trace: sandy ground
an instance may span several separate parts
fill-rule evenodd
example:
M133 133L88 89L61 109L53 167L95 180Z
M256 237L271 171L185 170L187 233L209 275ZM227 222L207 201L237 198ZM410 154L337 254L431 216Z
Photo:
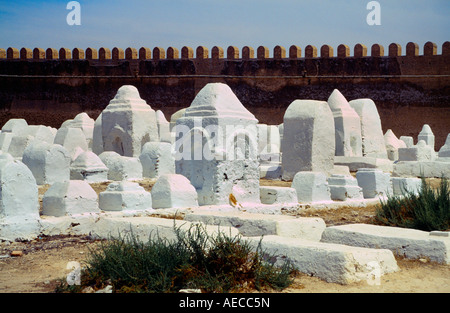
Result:
M70 271L67 267L68 262L76 261L82 264L89 258L90 249L94 249L99 242L87 237L77 237L60 236L56 237L46 237L26 242L0 242L0 293L53 293L59 279L64 279ZM450 293L450 266L439 264L425 260L409 260L397 258L400 271L382 276L379 285L371 285L364 281L348 285L342 285L325 282L316 277L311 277L301 273L296 276L294 284L282 292L289 293ZM375 209L372 205L364 208L347 208L324 210L307 209L298 214L302 216L315 216L323 218L328 225L334 225L352 223L368 223L374 214ZM105 189L108 183L93 185L97 192ZM142 181L141 185L149 191L153 181ZM21 256L11 256L14 251L20 251ZM290 184L285 182L276 182L281 186ZM47 187L43 186L40 190L41 196ZM261 185L274 183L262 180Z

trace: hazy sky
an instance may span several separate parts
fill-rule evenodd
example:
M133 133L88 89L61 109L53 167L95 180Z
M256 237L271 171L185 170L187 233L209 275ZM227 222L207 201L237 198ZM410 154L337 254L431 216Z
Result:
M352 54L355 43L364 43L368 48L375 43L384 44L386 53L389 44L393 42L401 44L403 55L407 43L411 41L418 43L422 54L424 42L432 41L437 44L439 53L444 42L450 40L450 0L379 0L381 11L381 26L369 26L365 19L371 11L367 9L368 0L126 0L79 0L81 8L81 26L69 26L65 20L70 11L65 8L70 1L60 0L42 1L20 0L0 1L0 47L56 48L65 47L71 49L78 47L82 48L119 47L125 49L129 47L139 48L143 46L151 48L158 46L166 49L170 46L180 49L184 46L196 47L202 44L210 49L216 45L225 48L233 44L241 49L246 45L256 48L261 45L267 46L271 52L276 45L283 45L287 50L292 43L303 48L310 43L320 49L321 45L328 44L334 47L335 53L339 44L348 44Z

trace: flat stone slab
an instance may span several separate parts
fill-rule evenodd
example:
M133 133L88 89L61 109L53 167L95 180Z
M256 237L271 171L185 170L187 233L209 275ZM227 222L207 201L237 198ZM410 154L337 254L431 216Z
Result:
M297 193L295 188L285 187L260 186L260 195L261 203L266 204L275 204L294 203L298 203Z
M366 280L370 284L374 284L382 275L399 270L397 263L393 254L390 250L384 249L379 249L359 248L338 244L318 242L302 239L277 236L266 236L262 238L254 237L249 238L249 242L256 247L261 242L262 251L273 257L276 260L275 265L282 265L288 258L298 271L311 275L332 283L347 284Z
M301 238L311 240L320 241L323 230L327 227L322 218L315 218L297 217L282 215L275 215L238 212L229 213L225 212L206 212L187 213L185 217L185 221L196 222L202 222L209 225L217 225L235 227L244 236L252 237L257 236L275 235L296 238Z
M394 165L393 170L392 176L401 177L419 177L423 176L426 177L445 178L450 179L450 166L449 162L439 161L399 161Z
M345 166L349 166L350 171L354 172L361 168L376 168L382 170L386 172L392 172L393 168L393 162L386 158L386 159L370 157L357 157L339 156L335 156L334 163L336 165Z
M450 237L446 236L439 236L434 232L428 232L412 229L365 224L351 224L345 225L327 227L323 232L321 241L331 243L341 244L358 247L379 248L388 249L399 255L412 259L428 258L439 263L450 264Z
M41 234L49 236L61 234L74 235L89 235L103 239L118 238L121 236L132 233L143 241L149 240L149 236L153 236L157 235L164 239L171 240L176 239L175 227L183 230L187 230L195 224L187 221L168 218L149 217L144 214L135 216L125 215L118 212L112 212L105 214L85 214L76 216L54 217L44 217L41 221ZM209 235L214 236L219 231L231 236L236 236L240 233L234 227L220 226L221 227L204 225L204 229Z

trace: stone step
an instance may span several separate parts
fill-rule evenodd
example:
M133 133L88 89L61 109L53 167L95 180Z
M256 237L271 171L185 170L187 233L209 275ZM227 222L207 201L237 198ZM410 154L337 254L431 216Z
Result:
M395 227L364 224L351 224L347 225L332 226L325 229L322 235L321 242L341 244L358 247L377 248L388 249L398 255L413 259L426 258L439 263L450 264L450 237L442 235L447 232L438 232L438 236L435 232L427 232L418 230Z
M185 215L185 221L196 222L201 222L210 225L217 225L237 228L241 235L250 237L257 236L276 235L295 238L302 238L319 242L326 225L322 218L297 217L282 215L275 215L238 212L198 212Z
M384 249L374 249L354 247L338 244L318 242L309 240L276 236L265 236L261 239L256 237L247 238L251 244L256 247L260 244L262 252L275 261L275 265L280 266L288 260L293 264L298 271L314 276L331 283L348 284L361 281L366 281L370 284L380 284L379 278L384 274L394 272L400 270L393 254L390 250Z

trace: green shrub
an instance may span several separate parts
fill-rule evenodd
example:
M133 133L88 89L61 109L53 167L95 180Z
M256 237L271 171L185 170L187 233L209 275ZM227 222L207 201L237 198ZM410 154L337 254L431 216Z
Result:
M422 178L422 186L420 190L417 194L412 192L405 191L402 196L389 196L386 201L381 200L380 206L377 208L375 216L375 223L385 225L417 229L426 231L439 230L450 230L450 189L448 179L442 178L438 188L434 189Z
M176 240L169 241L158 236L153 236L145 243L139 240L131 233L125 237L113 238L101 243L99 249L91 250L86 267L82 272L81 286L59 286L57 291L78 292L88 286L98 289L103 288L107 283L111 284L116 292L176 292L184 288L192 288L201 289L205 292L225 292L238 291L244 288L252 288L259 289L268 288L283 289L290 285L292 281L290 277L294 270L290 263L286 262L280 269L264 259L260 246L256 249L252 249L249 243L243 240L241 236L232 237L220 232L215 236L209 236L201 225L196 224L187 231L183 231L179 228L175 228Z

